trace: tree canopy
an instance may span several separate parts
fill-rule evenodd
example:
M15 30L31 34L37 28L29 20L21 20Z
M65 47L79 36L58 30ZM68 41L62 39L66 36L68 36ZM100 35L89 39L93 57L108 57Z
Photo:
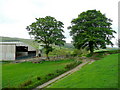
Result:
M104 13L103 15L100 11L94 10L89 10L85 12L82 12L82 13L78 15L79 16L71 21L71 26L68 27L69 30L70 28L70 35L72 36L73 40L73 45L78 49L87 47L86 48L92 53L93 53L94 49L105 48L106 48L106 45L113 45L113 43L111 41L112 38L114 38L113 33L117 33L113 30L112 29L111 27L112 23L111 25L112 20L107 18Z
M118 39L118 46L120 49L120 39Z
M55 45L64 45L65 41L63 39L65 38L63 34L61 33L65 32L63 30L63 25L64 25L61 21L57 21L54 17L48 16L44 17L46 18L39 18L37 19L36 17L36 22L34 22L26 28L29 32L29 34L33 36L36 42L37 41L39 43L43 43L43 47L45 48L45 52L48 59L49 59L48 54L49 52L53 50L52 47L53 43Z

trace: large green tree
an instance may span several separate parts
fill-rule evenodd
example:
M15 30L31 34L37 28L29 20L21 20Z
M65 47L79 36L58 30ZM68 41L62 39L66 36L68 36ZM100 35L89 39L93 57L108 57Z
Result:
M45 52L47 57L47 59L49 59L48 55L50 51L54 50L53 49L52 47L53 43L55 45L64 45L65 41L63 39L65 38L63 34L61 33L65 32L63 30L63 25L64 25L61 21L57 21L54 17L48 16L44 17L46 18L39 18L37 19L36 17L36 22L34 22L26 28L29 32L29 34L33 36L36 42L37 41L39 43L43 43L43 47L45 48Z
M94 10L89 10L85 12L82 12L82 13L78 15L78 17L72 20L71 23L72 25L67 28L71 30L70 33L71 37L72 35L73 40L73 44L76 48L81 49L79 48L84 48L86 47L92 54L94 51L94 49L105 48L106 48L106 45L113 45L113 43L111 41L112 38L114 38L113 33L117 33L113 30L112 29L111 27L112 23L111 25L112 20L107 18L104 13L103 15L100 11Z
M118 46L120 49L120 39L118 39Z

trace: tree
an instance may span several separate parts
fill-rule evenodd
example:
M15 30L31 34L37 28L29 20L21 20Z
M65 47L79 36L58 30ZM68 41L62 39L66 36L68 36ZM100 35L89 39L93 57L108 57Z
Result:
M36 22L34 22L26 28L29 32L29 34L33 36L36 42L37 41L39 43L43 43L43 47L45 48L45 52L47 57L47 59L49 59L48 55L50 51L51 51L53 50L52 45L55 44L53 45L57 45L61 46L59 45L64 45L65 41L63 39L65 38L63 34L61 33L65 32L63 30L63 23L61 21L57 21L54 17L48 16L44 17L46 18L39 18L37 19L36 17Z
M118 39L118 46L120 49L120 39Z
M105 15L106 14L103 14L99 11L93 10L89 10L85 12L82 12L82 13L78 15L78 17L72 20L71 23L72 25L67 28L70 29L71 29L70 34L72 36L73 40L73 45L78 49L87 47L88 51L89 49L92 54L94 51L94 49L105 48L106 48L106 45L112 45L114 44L110 41L113 37L114 39L113 33L117 33L113 30L112 29L111 27L112 23L111 25L112 20L107 18Z

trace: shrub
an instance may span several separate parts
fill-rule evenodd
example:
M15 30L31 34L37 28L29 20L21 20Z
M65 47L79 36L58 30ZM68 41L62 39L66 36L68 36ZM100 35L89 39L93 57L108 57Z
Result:
M86 49L82 49L78 50L79 49L74 49L74 50L71 54L71 56L79 56L80 57L85 56L89 53Z
M30 80L26 81L19 86L21 87L25 87L31 84L32 82L33 81Z
M107 52L109 53L110 54L120 53L120 50L112 50Z
M56 73L58 73L62 72L62 70L58 70L57 68Z
M61 74L65 72L65 70L59 70L59 69L55 71L56 73Z
M90 53L91 54L87 54L86 57L92 57L94 55Z
M83 62L79 61L73 61L75 62L65 65L67 66L64 68L69 70L73 68Z
M41 76L40 78L38 75L37 80L41 80Z
M56 76L55 74L51 73L47 74L44 78L44 82L46 82L50 80Z
M69 57L71 52L71 50L67 48L55 48L51 53L50 51L50 55L56 56L60 56Z
M45 76L45 80L47 80L47 81L55 77L56 75L54 73L50 73Z
M104 51L100 52L95 52L92 54L88 54L87 57L91 58L89 59L100 60L98 59L102 58L107 55L108 52L107 51L103 52Z
M53 73L50 73L46 75L50 76L53 76L55 74Z

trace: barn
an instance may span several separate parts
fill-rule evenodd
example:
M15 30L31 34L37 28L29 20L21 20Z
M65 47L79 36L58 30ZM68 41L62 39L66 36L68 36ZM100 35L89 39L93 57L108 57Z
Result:
M0 57L1 55L0 60L4 60L2 61L7 60L7 61L10 60L16 60L28 58L36 56L36 49L33 47L29 45L22 42L0 42Z

